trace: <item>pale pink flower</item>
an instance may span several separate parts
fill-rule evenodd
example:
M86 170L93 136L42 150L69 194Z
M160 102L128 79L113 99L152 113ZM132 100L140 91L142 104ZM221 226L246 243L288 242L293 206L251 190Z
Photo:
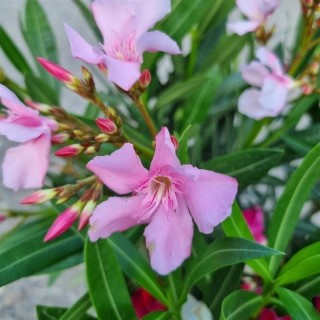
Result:
M143 60L141 55L146 51L152 52L161 51L176 54L182 53L176 43L164 33L158 31L146 32L162 19L171 11L170 0L127 0L123 1L105 0L96 0L90 5L96 22L102 34L104 42L98 47L93 47L88 43L74 30L65 23L65 27L71 46L72 55L88 63L97 65L108 70L108 79L120 87L125 90L129 90L132 86L140 77L140 66Z
M57 122L39 115L39 111L31 109L20 102L16 95L3 85L0 85L0 95L1 103L7 107L8 116L0 119L0 134L5 135L9 140L22 143L20 146L9 149L6 153L2 167L3 171L4 185L15 190L23 188L35 188L43 186L43 181L49 166L49 159L51 142L51 130L57 129Z
M242 68L242 77L247 83L260 89L251 88L244 91L239 98L238 105L239 111L251 118L259 120L265 117L274 117L281 113L285 106L286 106L288 93L294 86L294 81L289 76L284 73L281 63L275 54L263 47L258 50L256 57L259 61L254 61Z
M248 19L248 20L229 23L227 24L227 28L240 36L246 33L254 31L260 27L260 26L265 24L269 14L270 16L279 5L280 0L237 0L236 3L238 8L244 16L245 15Z
M255 206L255 207L243 210L243 215L254 238L256 242L260 243L261 244L266 244L266 238L264 232L265 232L264 221L264 215L262 210L260 206Z
M200 231L207 234L212 232L214 227L227 218L231 212L231 207L237 191L237 183L235 179L221 174L206 170L200 170L190 165L181 165L176 155L175 148L167 128L163 127L156 137L156 149L149 171L145 169L135 152L132 144L127 143L109 156L96 157L88 163L87 168L92 171L111 189L120 194L134 193L128 197L111 197L96 207L90 220L89 238L93 241L108 237L114 232L122 231L139 224L148 224L144 232L152 266L159 274L167 274L178 267L190 255L193 233L192 216Z

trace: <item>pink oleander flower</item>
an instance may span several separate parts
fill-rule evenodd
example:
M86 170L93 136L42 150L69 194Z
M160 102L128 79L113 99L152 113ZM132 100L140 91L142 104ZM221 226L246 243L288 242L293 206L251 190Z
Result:
M265 24L269 14L270 16L279 5L280 0L237 0L236 3L238 8L242 14L246 16L250 20L230 23L227 24L227 28L240 36L246 33L251 32L257 30L260 26Z
M254 238L256 242L266 245L266 238L264 232L264 215L262 210L259 206L255 206L255 207L248 209L242 211L243 215Z
M57 129L57 122L39 115L39 111L31 109L20 102L16 95L3 85L0 85L0 95L1 103L7 107L8 116L0 119L0 134L4 135L11 141L23 143L20 146L12 148L7 151L2 165L3 173L4 185L15 190L23 188L35 188L43 186L43 181L49 166L49 159L51 143L51 131Z
M96 157L87 164L87 168L92 171L111 189L120 194L134 193L130 196L124 197L111 197L96 207L90 220L89 238L93 241L108 237L114 232L122 231L139 224L148 224L144 232L152 266L159 274L167 274L178 267L190 255L193 233L192 216L200 231L207 234L212 232L214 227L227 218L231 212L231 207L237 191L237 181L225 175L206 170L201 170L190 165L181 165L176 155L175 148L167 128L163 127L156 137L156 149L149 171L145 169L135 152L132 144L127 143L121 148L108 156Z
M104 41L99 47L93 47L88 43L74 30L65 23L65 29L71 45L72 55L88 63L97 65L103 70L107 69L108 79L126 91L130 89L140 76L140 66L143 61L142 55L145 51L154 52L161 51L176 54L182 53L176 43L164 33L157 31L146 32L162 19L171 11L170 0L127 0L123 1L105 0L97 0L90 4L96 22L102 34Z
M238 104L239 112L244 114L251 118L259 120L265 117L274 117L281 113L287 102L287 97L290 89L294 88L294 81L287 75L284 72L280 62L276 55L272 52L263 47L258 50L256 57L259 61L254 61L242 68L242 78L249 84L260 89L251 88L244 91L239 98Z

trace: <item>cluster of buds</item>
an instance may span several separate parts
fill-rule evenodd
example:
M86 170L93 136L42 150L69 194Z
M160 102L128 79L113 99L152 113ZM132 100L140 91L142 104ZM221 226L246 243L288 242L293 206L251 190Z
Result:
M320 66L320 56L316 56L316 57L312 63L308 66L302 74L300 78L302 78L301 84L302 90L303 95L308 95L319 92L317 90L317 79L319 74Z
M273 35L276 28L276 27L277 26L273 25L270 30L266 30L265 27L264 23L263 25L259 26L259 28L255 31L255 35L257 42L258 42L262 45L266 45L269 40L272 36Z
M87 188L77 202L76 202L59 215L57 219L56 219L46 235L44 241L48 241L59 236L73 225L77 218L79 218L78 229L80 232L88 223L89 219L98 203L99 200L102 194L103 183L95 176L91 176L91 177L84 179L73 185L66 185L55 188L38 191L21 201L21 204L39 204L57 197L59 198L57 204L64 203L76 195L79 191L85 187Z

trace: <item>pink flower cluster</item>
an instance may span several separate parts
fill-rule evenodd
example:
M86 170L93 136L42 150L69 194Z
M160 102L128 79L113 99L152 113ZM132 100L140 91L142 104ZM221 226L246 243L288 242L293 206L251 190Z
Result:
M50 119L40 116L38 111L30 108L21 103L17 96L7 88L0 84L0 95L1 103L6 106L8 115L4 118L0 118L0 134L5 135L10 141L22 143L20 146L11 148L7 151L2 165L4 185L15 190L23 188L35 188L43 186L43 181L48 169L51 143L51 131L57 130L57 123Z
M256 57L260 61L254 61L242 68L242 77L247 83L257 88L246 89L241 95L238 102L238 107L239 111L251 118L259 120L265 117L274 117L280 114L286 105L288 93L291 88L293 88L294 82L289 76L285 74L279 60L275 54L263 47L257 51Z
M190 255L193 232L192 217L202 233L211 233L214 227L227 218L231 212L231 207L237 191L237 183L235 179L212 171L200 170L190 165L181 165L176 155L175 148L167 128L163 127L156 137L156 151L148 172L143 166L135 152L132 144L127 143L120 149L108 156L98 156L88 163L87 168L95 173L109 188L122 195L133 193L132 195L123 197L111 197L96 207L90 220L89 236L92 241L109 237L113 232L122 231L139 224L148 224L144 232L152 266L159 274L167 274L178 267Z
M227 28L240 36L246 33L254 31L265 24L269 14L270 16L279 5L280 0L237 0L236 2L237 6L243 15L245 15L249 20L230 23L228 23Z
M71 45L72 55L88 63L97 65L107 72L109 80L116 84L124 90L128 91L132 86L140 77L140 66L143 61L142 54L146 51L153 52L162 51L174 54L182 53L176 43L164 33L158 31L146 32L171 11L170 0L134 0L130 1L96 0L90 5L96 22L102 34L104 41L99 47L93 47L88 43L74 30L65 23L65 29Z

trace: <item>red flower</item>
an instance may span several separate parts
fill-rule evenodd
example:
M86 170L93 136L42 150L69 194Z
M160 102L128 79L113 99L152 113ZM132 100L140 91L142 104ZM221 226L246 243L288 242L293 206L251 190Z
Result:
M167 307L158 301L145 290L142 288L138 288L134 294L131 298L135 311L139 319L140 319L152 311L167 310Z

